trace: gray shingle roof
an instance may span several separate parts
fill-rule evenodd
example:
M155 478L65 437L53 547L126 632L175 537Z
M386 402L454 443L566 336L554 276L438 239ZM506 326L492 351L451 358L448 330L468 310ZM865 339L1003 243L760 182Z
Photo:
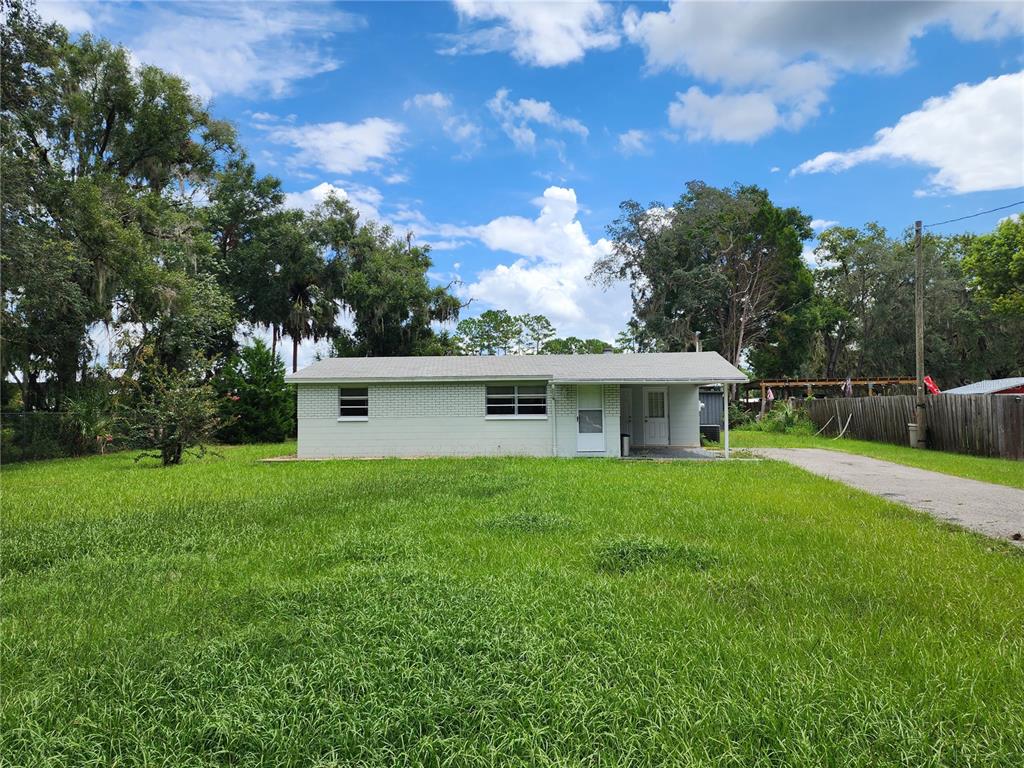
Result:
M1020 386L1024 386L1024 377L1015 377L993 380L985 380L946 390L943 394L956 394L960 395L983 394L989 394L1011 388Z
M291 383L312 383L443 380L547 380L573 382L658 382L662 381L713 382L744 382L748 378L716 352L696 353L648 353L626 354L466 356L332 358L321 360L287 377Z

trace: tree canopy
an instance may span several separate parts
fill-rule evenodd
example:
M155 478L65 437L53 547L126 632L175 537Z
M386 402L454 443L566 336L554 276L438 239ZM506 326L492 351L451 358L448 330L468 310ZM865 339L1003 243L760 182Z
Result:
M293 370L302 339L333 340L352 355L419 354L452 346L435 325L456 320L462 304L445 286L432 286L426 277L431 264L427 248L396 237L388 228L361 220L348 202L332 195L308 212L287 207L279 179L258 174L228 123L216 119L182 79L154 67L134 65L126 49L86 34L72 40L60 25L43 23L30 5L20 0L4 0L0 92L1 159L4 170L3 241L2 378L17 381L24 409L55 408L87 381L98 354L92 335L104 324L116 339L109 362L131 373L145 361L172 371L203 370L208 381L236 350L241 329L268 328L274 349L282 336L291 338Z
M614 245L611 254L595 263L592 278L606 285L618 280L630 281L634 315L652 346L669 351L694 349L698 332L709 348L718 349L733 365L769 336L782 337L800 326L781 314L795 310L809 299L810 273L801 258L802 242L810 237L809 218L797 209L775 207L765 190L750 185L719 189L694 180L670 209L656 203L645 208L631 199L620 204L621 215L607 228Z

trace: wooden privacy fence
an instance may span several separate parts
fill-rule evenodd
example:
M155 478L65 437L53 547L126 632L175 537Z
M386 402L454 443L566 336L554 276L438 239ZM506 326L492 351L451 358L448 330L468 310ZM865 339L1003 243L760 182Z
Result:
M1024 395L931 395L926 398L927 444L930 449L1024 460ZM908 424L915 420L915 397L907 395L806 400L806 409L811 419L824 435L837 436L849 420L846 437L908 445Z

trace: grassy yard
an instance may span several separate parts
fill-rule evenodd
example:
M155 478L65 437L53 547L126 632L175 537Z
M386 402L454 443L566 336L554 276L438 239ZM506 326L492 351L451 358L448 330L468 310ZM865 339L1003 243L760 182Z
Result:
M284 447L263 445L165 470L122 455L3 468L1 765L141 766L528 765L875 766L1024 765L1024 556L1019 552L777 462L682 463L509 459L259 463Z
M732 447L743 448L777 447L784 448L821 448L848 452L962 477L1020 488L1024 488L1024 462L930 450L924 450L884 443L843 438L837 440L829 438L806 435L784 434L737 429L730 432L730 442Z

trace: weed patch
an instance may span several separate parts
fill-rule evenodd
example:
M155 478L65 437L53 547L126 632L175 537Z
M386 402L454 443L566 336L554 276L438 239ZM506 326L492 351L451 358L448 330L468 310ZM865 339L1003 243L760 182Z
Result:
M715 564L716 558L705 549L688 545L671 543L645 537L615 538L596 547L595 555L596 569L603 573L625 574L642 569L662 565L671 565L695 571L703 571Z
M482 527L489 530L523 533L544 533L567 530L574 526L571 521L557 514L525 511L516 511L492 516L482 521Z

